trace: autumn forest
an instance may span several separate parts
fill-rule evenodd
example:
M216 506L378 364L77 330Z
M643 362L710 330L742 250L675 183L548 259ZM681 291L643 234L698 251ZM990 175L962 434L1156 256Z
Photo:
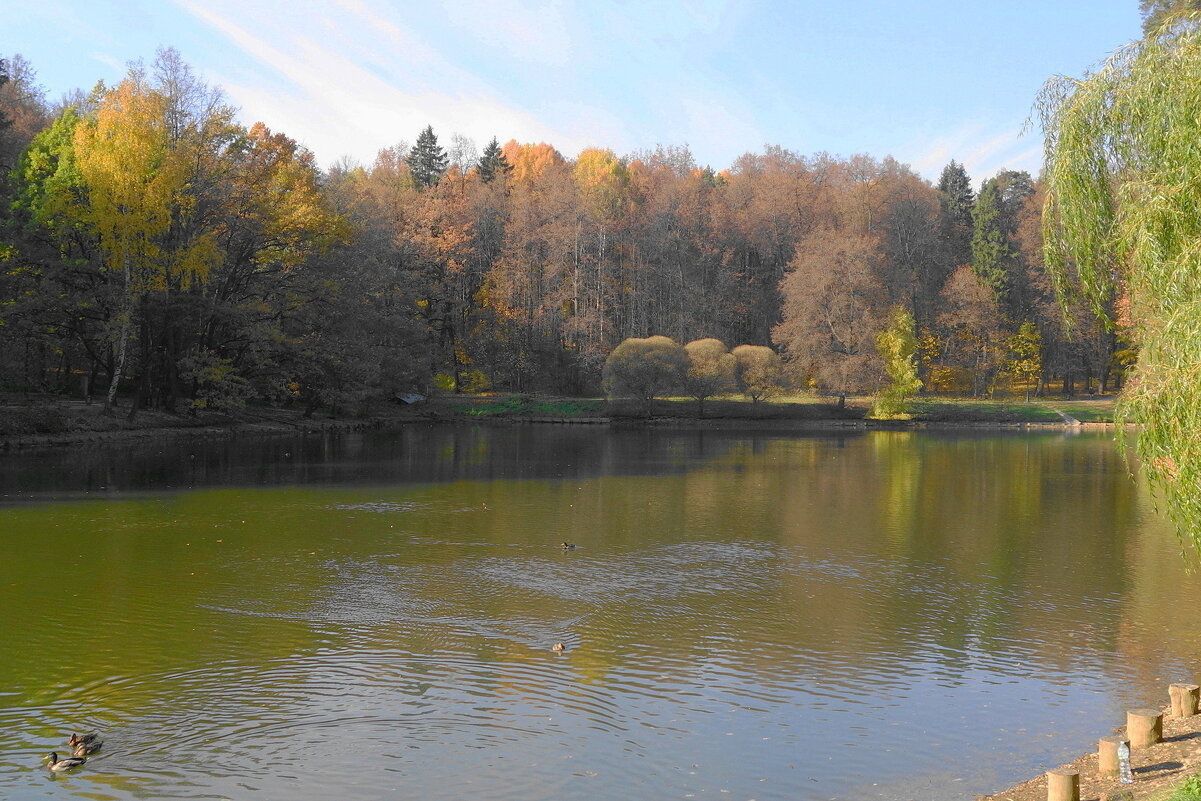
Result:
M381 149L371 165L340 162L326 169L285 132L242 123L219 89L205 85L174 50L162 50L150 65L133 67L123 81L49 103L38 85L35 67L18 55L0 61L0 377L4 390L86 394L111 407L232 410L248 402L349 410L409 393L492 390L574 395L599 393L604 360L625 338L663 335L681 343L714 337L729 346L769 346L782 356L794 387L835 395L876 392L889 382L878 338L901 310L911 330L918 376L926 391L977 396L1003 392L1104 392L1116 388L1127 351L1081 302L1062 304L1042 265L1041 183L1025 171L973 177L951 160L935 185L890 156L799 154L777 145L744 154L723 170L698 164L686 146L672 145L621 155L598 146L569 157L547 143L506 142L503 130L486 145L441 132L380 132L381 140L414 139Z

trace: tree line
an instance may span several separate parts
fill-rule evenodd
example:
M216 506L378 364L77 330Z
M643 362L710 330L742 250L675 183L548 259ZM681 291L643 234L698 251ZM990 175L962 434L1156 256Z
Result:
M984 181L977 195L963 166L952 160L934 185L892 158L803 156L774 145L742 156L721 172L699 165L687 147L662 146L621 156L605 148L588 148L571 159L546 143L491 142L482 150L458 135L445 148L429 126L408 143L383 148L370 166L343 161L323 170L297 141L260 123L246 127L218 89L205 85L174 50L163 50L149 67L135 65L121 82L47 102L30 64L18 56L0 62L0 389L84 393L110 406L231 409L250 401L344 410L430 388L584 394L603 390L606 361L625 340L661 336L682 344L710 340L774 350L795 385L840 395L877 391L891 379L879 336L904 319L917 377L929 391L985 395L1010 383L1038 392L1054 381L1064 393L1113 389L1129 351L1085 310L1089 300L1060 302L1042 260L1042 185L1026 173L1006 170Z

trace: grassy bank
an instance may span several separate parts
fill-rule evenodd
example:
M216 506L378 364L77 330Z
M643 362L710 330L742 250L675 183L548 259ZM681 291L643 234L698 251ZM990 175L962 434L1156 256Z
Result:
M1201 801L1201 776L1195 775L1190 777L1161 795L1157 796L1155 801Z
M1061 423L1065 421L1062 415L1066 415L1082 423L1109 423L1113 421L1114 397L1105 396L1093 399L1071 399L1041 398L1030 401L1000 399L994 400L939 398L920 398L912 404L914 419L926 422L1000 422Z
M565 420L602 417L634 421L643 418L697 419L703 416L695 399L680 397L657 399L648 406L641 401L622 399L548 397L498 393L435 397L422 406L424 413L432 416L455 418L561 418ZM1034 423L1061 424L1074 420L1084 423L1112 423L1114 398L1108 397L1084 399L1039 398L1028 402L1010 399L964 399L945 397L923 397L913 402L913 421L921 423L969 423L992 424ZM867 418L872 398L850 398L842 408L832 398L808 394L797 394L755 403L740 396L720 396L704 401L704 419L783 420L854 420Z

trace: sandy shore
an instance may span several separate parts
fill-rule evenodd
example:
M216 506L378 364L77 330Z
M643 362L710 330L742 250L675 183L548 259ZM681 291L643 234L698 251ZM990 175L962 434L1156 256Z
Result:
M1190 775L1201 771L1201 715L1179 718L1170 717L1170 708L1164 707L1163 741L1157 745L1132 751L1131 760L1134 784L1122 784L1115 779L1098 774L1098 758L1095 751L1061 767L1078 771L1080 775L1080 801L1142 801L1155 798ZM1044 774L1003 791L979 798L991 801L1045 801L1047 797L1047 782ZM1123 733L1125 728L1119 728L1112 733ZM1100 732L1097 739L1108 733Z

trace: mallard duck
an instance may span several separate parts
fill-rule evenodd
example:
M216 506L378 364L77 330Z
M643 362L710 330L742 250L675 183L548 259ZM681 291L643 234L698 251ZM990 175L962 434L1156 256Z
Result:
M557 652L561 652L566 650L566 646L562 642L558 642L551 646L551 650Z
M92 755L101 750L104 741L96 740L90 741L81 741L73 749L73 756L78 757L83 757Z
M87 761L84 757L66 757L59 760L57 752L52 752L43 757L48 761L47 768L52 771L60 772L81 766Z
M74 733L69 736L68 744L73 747L79 746L81 744L89 744L97 741L99 736L98 733L93 732L81 736Z
M577 546L575 544L565 541L564 541L561 546L563 550L569 550L576 549Z

